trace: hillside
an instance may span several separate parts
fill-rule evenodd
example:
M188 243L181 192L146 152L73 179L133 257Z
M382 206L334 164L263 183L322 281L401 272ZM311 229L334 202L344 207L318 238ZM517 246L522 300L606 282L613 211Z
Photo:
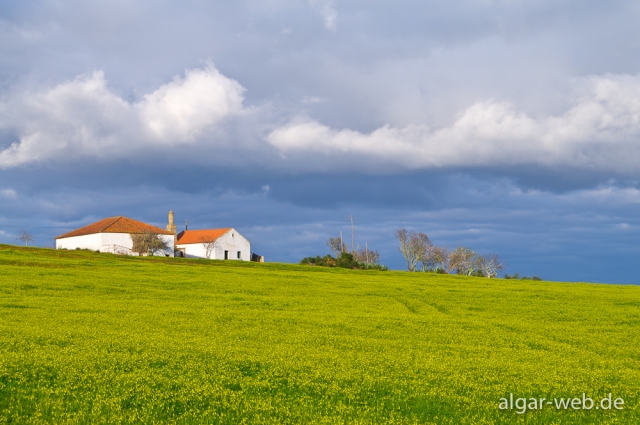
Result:
M78 251L61 251L0 245L0 423L371 423L640 423L637 385L640 380L640 287L503 280L398 272L355 271L290 265L119 256ZM499 398L518 397L590 397L598 401L609 393L625 402L623 410L559 410L550 406L520 415L514 410L498 410Z

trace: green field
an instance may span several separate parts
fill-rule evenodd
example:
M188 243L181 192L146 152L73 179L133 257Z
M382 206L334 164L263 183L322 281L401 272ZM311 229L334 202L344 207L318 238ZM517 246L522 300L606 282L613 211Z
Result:
M409 424L562 423L640 423L638 408L640 380L640 287L503 280L401 272L354 271L305 266L159 258L126 257L80 251L61 251L0 245L0 423L248 423L300 424L315 423ZM501 397L521 397L592 397L596 402L609 393L625 402L623 410L563 410L548 406L522 414L497 408Z

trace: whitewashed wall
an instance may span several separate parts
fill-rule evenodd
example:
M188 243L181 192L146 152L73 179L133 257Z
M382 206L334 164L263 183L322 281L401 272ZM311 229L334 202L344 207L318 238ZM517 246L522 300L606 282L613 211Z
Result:
M124 233L101 233L102 241L102 245L105 246L114 245L118 245L126 248L130 250L132 248L133 244L130 234Z
M226 233L215 241L214 249L211 255L210 259L224 259L224 252L229 251L229 260L235 260L250 261L250 242L236 231L234 228ZM186 257L191 258L206 258L206 250L202 243L190 244L181 244L177 243L176 248L184 248ZM238 250L240 253L240 258L238 258Z
M206 258L206 253L204 248L202 244L198 243L199 244L177 244L176 247L179 248L183 248L184 250L185 257L190 258ZM211 259L215 258L212 255Z
M73 250L77 248L105 252L114 252L114 247L122 247L131 250L133 242L129 233L99 233L95 234L71 237L56 240L56 249L68 249ZM160 252L156 253L156 256L174 256L174 239L173 235L158 235L169 247L164 253Z
M168 248L164 253L157 253L156 256L168 256L173 257L174 255L174 235L162 235L162 234L158 236L167 244Z
M103 245L102 242L101 234L91 234L89 235L78 236L60 239L56 239L56 249L68 249L73 250L77 248L83 249L87 249L95 251L99 251Z

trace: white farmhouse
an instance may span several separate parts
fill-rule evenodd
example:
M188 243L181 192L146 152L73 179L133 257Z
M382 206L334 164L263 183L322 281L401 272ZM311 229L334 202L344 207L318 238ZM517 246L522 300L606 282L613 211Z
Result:
M176 255L194 258L200 258L251 261L250 242L233 228L224 228L222 229L194 230L186 230L181 232L177 235L176 250Z
M130 234L139 234L149 232L157 234L167 245L168 249L164 252L157 253L157 255L174 257L175 233L129 218L121 216L104 219L56 237L56 249L74 249L78 248L118 254L133 255L138 254L132 252L133 242Z

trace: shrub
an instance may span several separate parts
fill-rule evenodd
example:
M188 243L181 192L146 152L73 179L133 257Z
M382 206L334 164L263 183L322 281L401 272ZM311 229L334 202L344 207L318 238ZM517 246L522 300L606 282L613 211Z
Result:
M336 261L331 255L327 255L323 257L318 256L314 257L306 257L301 260L300 264L306 265L317 266L332 267L336 267Z
M351 253L343 252L335 258L329 254L322 257L318 256L314 257L306 257L301 260L300 264L313 266L334 267L353 269L361 269L385 271L389 269L386 266L378 264L370 264L368 265L355 259Z
M531 276L533 277L525 276L520 277L519 273L516 273L512 275L504 274L504 279L526 280L541 281L542 281L542 278L538 276Z
M144 254L150 255L154 255L158 252L166 252L169 248L166 242L161 239L160 235L149 231L138 234L130 234L133 244L131 251L139 253L140 257Z

